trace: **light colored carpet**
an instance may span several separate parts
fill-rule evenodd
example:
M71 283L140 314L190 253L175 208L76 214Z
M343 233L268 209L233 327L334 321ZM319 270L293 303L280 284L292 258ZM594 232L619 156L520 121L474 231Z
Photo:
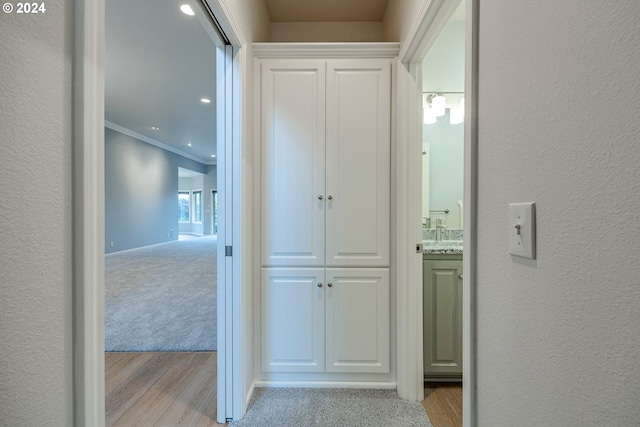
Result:
M411 402L400 399L395 390L330 389L288 388L257 388L252 397L247 413L243 419L230 424L231 427L240 427L244 426L261 427L343 426L390 427L432 427L427 415L420 402Z
M216 351L216 236L204 236L105 255L105 351Z

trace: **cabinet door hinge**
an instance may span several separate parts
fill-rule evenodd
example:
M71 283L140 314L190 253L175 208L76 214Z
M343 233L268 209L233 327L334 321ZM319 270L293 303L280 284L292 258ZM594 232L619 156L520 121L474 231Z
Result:
M225 256L229 257L232 256L232 246L225 246Z

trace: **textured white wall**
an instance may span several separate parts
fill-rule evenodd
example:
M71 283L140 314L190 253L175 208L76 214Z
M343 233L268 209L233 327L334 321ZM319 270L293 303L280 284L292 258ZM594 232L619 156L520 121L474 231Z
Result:
M0 426L72 426L72 275L71 98L72 37L73 1L46 2L46 13L36 15L0 14L0 308Z
M637 426L640 419L640 83L640 2L633 0L606 2L569 0L557 1L502 0L481 2L480 14L478 231L478 404L479 426ZM537 202L537 261L511 257L507 250L507 203L527 201Z
M271 42L377 42L382 41L382 22L377 22L275 22L271 24Z

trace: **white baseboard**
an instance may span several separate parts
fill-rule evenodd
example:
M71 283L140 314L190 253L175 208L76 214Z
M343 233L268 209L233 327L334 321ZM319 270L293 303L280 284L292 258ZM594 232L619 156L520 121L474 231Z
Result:
M257 388L340 388L371 389L397 389L397 382L367 382L345 381L255 381L253 385Z

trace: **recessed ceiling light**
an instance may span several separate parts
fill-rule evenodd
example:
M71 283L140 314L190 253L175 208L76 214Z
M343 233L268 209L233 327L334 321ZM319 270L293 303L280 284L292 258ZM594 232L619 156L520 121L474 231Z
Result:
M190 16L194 16L195 14L193 10L190 5L186 4L184 4L180 6L180 10L184 13Z
M211 154L211 157L214 158L217 156L215 154Z
M210 99L206 98L201 98L201 102L206 103L210 103L211 101Z
M189 143L187 144L190 148L192 146L191 142L188 142Z

